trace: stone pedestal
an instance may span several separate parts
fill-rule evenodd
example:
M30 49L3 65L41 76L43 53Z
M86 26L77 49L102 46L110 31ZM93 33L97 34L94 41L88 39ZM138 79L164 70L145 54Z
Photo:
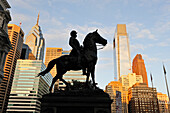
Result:
M87 89L89 90L80 90L62 91L58 91L55 93L47 94L42 97L41 102L41 113L111 113L111 104L112 100L110 99L109 95L101 90L91 90Z

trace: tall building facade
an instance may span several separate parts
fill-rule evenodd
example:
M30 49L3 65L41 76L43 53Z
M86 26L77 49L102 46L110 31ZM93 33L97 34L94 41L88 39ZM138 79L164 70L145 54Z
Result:
M1 83L0 84L0 112L5 112L7 107L8 100L11 89L14 74L17 61L20 57L21 52L22 48L23 42L24 33L20 27L14 24L8 24L8 30L9 40L10 40L12 45L12 49L10 49L10 51L7 56L5 63L4 72L4 77Z
M0 3L0 84L2 80L4 75L4 66L6 58L7 55L11 48L12 48L11 43L8 37L8 30L7 25L9 22L10 20L11 22L11 18L9 10L6 9L11 8L7 1L5 0L1 0Z
M142 75L143 79L143 83L146 83L148 87L148 82L146 69L144 61L144 59L143 59L141 54L137 54L133 60L132 67L133 74L134 73L136 73L138 75Z
M146 83L136 83L136 84L129 88L128 91L128 98L129 102L128 107L129 113L159 113L159 107L158 103L157 94L156 88L152 88L148 87Z
M29 46L32 51L33 55L35 56L37 60L43 60L44 56L45 43L45 39L43 37L42 30L41 32L41 27L39 25L39 13L38 15L37 22L35 26L33 26L31 30L26 37L26 39L25 43Z
M128 91L124 90L127 89L118 81L112 81L106 86L105 91L105 92L109 94L110 97L113 101L111 105L111 113L117 113L117 112L121 110L119 109L123 110L120 112L124 113L128 113L128 95L127 97ZM120 98L120 95L119 97L117 92L116 94L117 91L121 93L121 102L116 100L120 100L117 98ZM118 105L122 105L118 107L117 104L118 103L122 103ZM123 108L120 108L121 107Z
M42 60L31 60L25 59L23 60L19 59L21 60L17 60L17 64L14 78L10 95L8 105L7 112L29 112L36 113L40 112L40 109L41 103L39 99L40 98L42 98L42 95L49 93L49 88L52 82L53 77L52 76L50 73L48 73L44 76L36 77L39 72L44 70L46 68Z
M113 40L113 44L114 58L114 77L115 75L117 80L119 79L121 75L128 75L126 74L131 73L131 61L130 54L129 43L129 39L128 34L126 30L126 25L124 24L118 24L116 30L115 35Z
M31 54L31 50L27 44L23 44L22 49L22 50L21 54L20 59L28 59L29 57L30 52Z
M46 49L45 62L45 66L47 66L50 61L59 57L62 56L62 52L63 52L62 48L48 47ZM56 65L55 65L50 72L53 77L55 77L57 73L56 69Z
M130 73L127 75L122 75L119 80L122 84L122 86L123 84L126 89L128 92L128 88L133 86L134 84L139 83L143 83L143 80L142 75L136 75L136 73Z
M169 99L167 95L165 94L159 93L158 91L157 95L159 106L160 113L170 113L168 109L168 105Z

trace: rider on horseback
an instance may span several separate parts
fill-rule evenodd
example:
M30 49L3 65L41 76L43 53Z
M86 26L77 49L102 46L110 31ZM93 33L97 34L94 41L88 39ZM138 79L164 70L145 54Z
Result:
M77 37L77 33L74 29L73 32L72 30L70 34L71 36L69 41L69 45L73 48L71 52L70 51L70 56L78 57L77 58L77 66L83 68L83 66L81 64L81 50L82 46L81 48L79 41L75 38ZM83 70L83 75L87 74L86 73L86 71L84 68Z

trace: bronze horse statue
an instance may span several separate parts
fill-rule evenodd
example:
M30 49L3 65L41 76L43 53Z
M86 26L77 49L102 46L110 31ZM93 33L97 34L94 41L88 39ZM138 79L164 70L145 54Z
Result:
M83 42L83 46L84 46L82 51L81 58L81 63L82 67L81 67L78 67L76 63L77 61L77 56L76 58L69 55L64 55L56 59L51 60L48 65L46 69L38 74L38 76L43 76L51 70L54 66L55 65L57 65L57 73L55 77L53 79L51 86L49 90L51 93L52 89L52 88L55 82L59 79L65 84L67 88L68 84L63 78L63 76L67 71L72 70L81 70L83 66L84 69L85 67L87 70L86 77L87 75L86 81L86 85L88 85L88 82L90 74L91 74L93 85L93 87L96 87L95 78L95 66L97 62L97 47L96 43L102 44L104 47L107 43L107 40L103 38L98 34L97 29L96 31L88 34L85 38Z

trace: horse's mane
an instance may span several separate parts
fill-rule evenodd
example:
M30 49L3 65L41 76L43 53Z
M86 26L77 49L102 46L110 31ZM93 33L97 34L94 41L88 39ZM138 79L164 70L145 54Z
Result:
M85 46L89 43L92 33L88 33L85 38L83 42L84 47Z

